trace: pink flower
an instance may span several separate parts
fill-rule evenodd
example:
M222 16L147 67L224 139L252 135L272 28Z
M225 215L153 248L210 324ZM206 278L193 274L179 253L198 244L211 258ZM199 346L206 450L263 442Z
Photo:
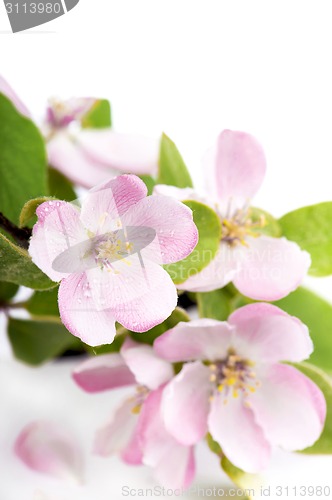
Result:
M180 444L165 429L161 413L161 400L164 386L173 376L173 368L171 364L157 357L151 346L137 343L127 339L122 348L120 354L112 354L99 356L85 362L74 371L73 378L79 386L88 392L95 392L127 386L136 386L136 392L118 408L110 422L103 428L98 431L95 442L95 452L100 455L105 456L115 453L119 454L124 462L133 465L145 464L153 468L157 481L166 487L173 488L185 488L191 483L195 470L193 447Z
M81 129L81 121L84 116L96 103L96 99L90 98L73 98L66 101L60 101L52 100L47 110L46 123L47 150L50 164L76 183L86 187L91 187L119 173L150 174L156 172L158 160L158 141L134 135L116 133L111 128L95 129Z
M216 145L206 154L204 166L209 186L209 197L204 201L215 209L222 223L222 236L218 253L208 266L177 287L180 289L205 292L220 288L232 281L241 293L256 300L278 300L297 288L306 274L310 266L310 257L308 253L301 250L297 244L284 238L275 238L258 234L260 223L253 223L250 217L249 202L261 186L265 174L266 164L263 150L253 137L245 133L226 130L219 135ZM202 197L188 189L183 190L165 186L156 186L155 194L165 194L181 200L192 199L202 199ZM265 224L262 218L261 225Z
M37 421L27 425L21 432L18 437L15 444L15 453L26 466L35 471L57 477L58 478L78 482L82 482L83 461L83 455L78 443L71 433L62 427L58 426L51 422L43 421Z
M178 261L189 255L196 245L198 237L197 229L193 221L191 209L171 198L147 195L146 185L135 175L122 175L90 191L80 208L73 204L54 200L42 204L37 208L38 221L34 226L29 251L33 261L54 281L61 281L59 289L59 304L61 319L69 331L90 345L98 345L112 342L115 334L115 320L132 331L143 332L162 322L172 313L177 303L176 288L167 272L159 265Z
M155 340L154 348L158 355L171 362L186 362L181 371L168 385L163 393L162 410L166 429L183 445L193 445L210 432L214 440L218 442L226 456L238 467L248 472L255 473L267 466L272 446L279 446L287 450L301 450L313 444L321 434L326 416L326 405L324 397L319 388L309 379L293 367L280 362L285 361L298 362L308 357L314 349L306 327L296 318L290 316L278 308L267 303L257 303L240 308L233 313L227 322L221 322L210 319L202 319L179 324Z
M47 109L45 122L42 127L47 143L47 148L50 165L58 170L75 183L88 188L92 187L119 173L148 174L154 174L157 169L159 150L158 140L131 134L125 134L114 132L112 128L92 129L85 129L81 127L82 118L98 101L94 98L72 98L65 101L51 99ZM0 74L0 92L9 98L20 113L31 119L31 114L25 105L6 81Z

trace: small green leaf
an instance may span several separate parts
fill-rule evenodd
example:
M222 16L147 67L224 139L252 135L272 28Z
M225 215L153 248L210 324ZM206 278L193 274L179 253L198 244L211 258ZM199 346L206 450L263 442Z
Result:
M280 224L272 215L265 211L256 207L250 207L249 212L249 217L251 218L252 222L257 223L257 227L253 227L253 231L258 233L277 238L281 236L282 233ZM260 228L259 223L262 222L262 226Z
M286 297L276 302L274 304L284 310L291 315L298 317L303 323L307 325L315 347L314 351L310 358L311 363L331 373L332 373L332 332L331 328L332 322L332 305L309 290L301 287Z
M23 207L21 211L19 219L19 223L20 227L24 227L30 223L32 219L36 220L35 215L38 206L45 202L49 200L50 200L54 199L50 197L39 197L34 199L33 199L26 202Z
M148 332L140 333L130 331L129 333L132 338L138 342L149 344L153 344L154 340L161 335L166 331L174 327L180 322L186 322L190 320L190 319L186 312L182 309L177 307L169 317L162 323L149 330Z
M220 458L222 458L223 454L222 450L220 446L212 437L210 433L208 433L206 437L206 439L209 449Z
M0 94L0 210L5 216L15 224L18 224L21 208L26 201L40 196L47 195L47 183L46 172L47 166L45 145L42 137L39 131L32 121L19 113L11 102L4 95Z
M193 212L193 218L199 233L199 240L196 247L188 257L176 263L163 266L170 275L175 284L179 284L184 282L191 276L196 274L206 267L215 256L219 248L221 236L221 222L215 211L206 205L196 201L185 201L184 204L188 206Z
M27 251L16 245L3 235L0 232L0 280L21 285L38 290L42 290L52 288L57 285L49 279L32 261Z
M140 179L144 182L148 190L148 195L151 195L154 187L156 183L152 176L146 175L139 175Z
M15 296L18 290L18 285L12 283L4 282L0 281L0 303L2 302L6 302Z
M232 310L231 299L229 295L225 289L220 289L209 292L204 292L196 293L197 305L198 305L199 315L202 318L210 318L215 319L221 321L225 321L228 317Z
M327 414L324 429L319 439L310 447L302 451L302 453L311 454L332 454L332 379L321 370L318 368L308 363L304 362L305 363L297 363L291 364L308 377L320 388L324 395L327 406Z
M193 187L193 184L190 175L184 162L178 150L173 141L165 134L163 134L161 140L160 147L159 170L156 184L163 184L172 185L180 188Z
M80 340L70 334L62 324L59 319L53 318L45 318L41 320L21 320L10 318L8 326L8 334L15 356L22 361L32 365L39 365L61 354L69 349L77 350L83 345Z
M279 220L282 230L283 235L290 240L297 242L302 249L306 250L310 253L312 260L312 264L309 273L315 276L326 276L332 274L332 202L326 202L301 208L285 215Z
M226 456L223 456L221 460L221 466L224 471L233 482L236 486L242 490L244 494L244 498L246 498L249 500L253 499L255 496L255 492L258 491L263 482L259 475L247 473L233 465L227 458ZM231 430L230 432L235 432L235 430Z
M31 315L42 316L54 316L59 317L58 298L58 286L50 290L44 291L38 291L34 293L31 297L26 303L26 308L30 313Z
M48 176L49 192L51 196L57 199L72 202L70 201L76 200L77 196L74 190L71 182L62 174L53 168L49 166L48 172Z
M82 119L81 124L83 128L106 128L111 127L112 123L111 116L111 107L109 101L105 99L98 99Z

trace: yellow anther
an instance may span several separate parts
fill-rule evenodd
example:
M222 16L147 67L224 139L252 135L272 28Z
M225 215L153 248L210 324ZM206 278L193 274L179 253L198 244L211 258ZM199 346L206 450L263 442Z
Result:
M222 392L224 388L224 386L225 385L221 384L217 386L219 387L217 388L219 392Z
M255 393L256 392L256 388L251 386L250 385L249 390L251 393Z
M134 414L139 414L141 409L141 405L137 405L133 407L131 411Z
M236 384L237 380L237 378L235 377L229 377L226 381L227 385L232 386Z
M232 392L234 398L238 398L239 394L237 390L233 390L233 394Z
M215 382L217 378L216 374L211 374L210 376L210 380L211 382Z

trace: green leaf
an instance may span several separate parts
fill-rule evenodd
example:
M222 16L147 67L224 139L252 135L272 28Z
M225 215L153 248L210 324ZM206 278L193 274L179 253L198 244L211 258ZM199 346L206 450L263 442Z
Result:
M263 482L259 475L247 473L233 465L227 458L226 456L223 456L221 460L221 466L224 471L237 487L243 491L244 495L245 496L241 498L246 498L249 500L253 499L255 496L255 492L258 491ZM236 432L234 429L229 432Z
M166 331L174 327L180 322L186 322L190 320L190 319L186 312L182 309L177 307L169 317L162 323L149 330L148 332L140 333L130 331L129 333L132 338L138 342L149 344L153 344L154 340L161 335Z
M19 286L12 283L4 282L0 282L0 303L2 302L6 302L8 301L15 296L18 290Z
M310 358L311 363L331 373L332 373L332 333L331 329L332 321L332 305L309 290L301 287L286 297L274 303L288 313L297 317L307 325L315 347L314 351Z
M272 215L265 211L256 207L249 207L249 216L253 222L258 224L262 221L262 226L253 228L253 231L258 234L262 234L273 237L281 237L282 233L281 227L279 223Z
M196 293L197 305L198 305L199 315L202 318L210 318L215 319L221 321L225 321L229 315L232 311L231 298L225 289L219 289L209 292L204 292Z
M35 292L31 297L26 303L26 309L33 315L50 316L54 316L59 317L58 298L58 287L42 292L40 291Z
M210 261L214 258L219 248L221 236L221 222L215 211L206 205L196 201L185 201L184 204L188 206L193 212L193 218L199 233L199 240L197 246L189 256L183 260L173 264L165 265L164 267L170 275L175 284L179 284L184 282L191 276L199 272L208 265Z
M224 471L237 487L242 489L244 495L242 498L250 499L255 497L255 490L261 485L262 481L259 475L246 473L232 464L224 454L220 446L217 442L213 440L211 434L207 434L207 443L211 451L215 454L220 458L220 463L221 467Z
M72 184L65 176L53 168L49 167L48 172L48 178L49 192L51 196L57 199L68 201L74 201L77 197Z
M148 195L151 195L154 187L156 183L152 176L146 175L139 175L140 179L144 182L148 190Z
M44 141L39 131L32 121L20 114L11 102L4 95L0 94L0 211L15 224L18 224L21 208L27 200L47 194L47 180L46 173L47 165Z
M180 188L193 187L193 184L190 175L184 162L176 146L166 134L163 134L161 140L160 147L159 170L156 184L163 184L172 185Z
M22 361L32 365L39 365L63 353L68 349L79 349L82 344L80 340L70 334L62 324L59 319L53 318L45 318L41 320L21 320L10 318L8 326L8 334L15 356Z
M327 406L327 414L324 429L319 439L310 447L302 451L302 453L311 454L332 454L332 382L331 378L318 368L308 363L304 362L305 363L297 363L291 364L294 366L313 381L321 390L323 392Z
M49 279L32 261L27 251L16 245L3 235L0 232L0 280L21 285L38 290L53 288L56 284Z
M111 127L112 123L111 116L111 107L109 101L105 99L98 99L95 103L85 115L82 119L81 124L83 128L106 128Z
M19 223L20 227L23 227L29 224L33 219L34 223L36 221L36 217L35 215L37 207L48 200L52 200L54 198L46 197L39 197L34 199L33 199L26 202L23 207L20 214L19 219Z
M326 202L301 208L285 215L279 220L282 230L283 235L290 240L297 242L302 249L306 250L310 253L312 260L312 264L309 273L315 276L326 276L332 274L332 202Z

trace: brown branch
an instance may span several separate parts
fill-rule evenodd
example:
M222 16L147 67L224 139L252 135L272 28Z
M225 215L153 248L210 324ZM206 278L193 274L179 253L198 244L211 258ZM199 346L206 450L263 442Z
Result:
M29 245L29 240L32 234L32 230L27 227L19 228L8 219L0 212L0 227L13 237L16 243L23 248L27 249Z

